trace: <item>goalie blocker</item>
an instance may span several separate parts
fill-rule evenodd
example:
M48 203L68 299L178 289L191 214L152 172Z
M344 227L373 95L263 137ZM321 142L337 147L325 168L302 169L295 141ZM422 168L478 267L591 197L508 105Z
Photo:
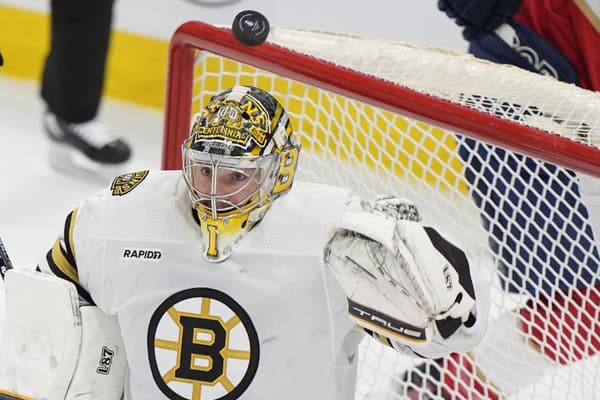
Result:
M334 275L347 296L349 315L358 325L369 331L389 339L388 344L396 348L400 345L409 347L413 352L422 357L435 357L452 352L464 352L474 347L482 338L486 327L489 304L486 290L476 290L476 286L480 286L464 252L445 239L433 228L422 226L416 206L408 201L392 197L384 197L374 201L352 201L337 220L335 229L331 233L324 251L324 264Z
M122 398L125 374L127 370L126 355L116 318L105 314L94 305L81 305L74 285L66 280L36 272L11 269L5 275L6 307L5 329L0 344L0 399L31 399L70 400L74 399L117 400Z

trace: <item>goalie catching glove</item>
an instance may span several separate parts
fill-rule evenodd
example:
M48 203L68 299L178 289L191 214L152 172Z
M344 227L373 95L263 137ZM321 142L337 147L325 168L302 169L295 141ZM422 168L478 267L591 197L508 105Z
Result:
M408 346L414 351L428 345L430 341L442 342L463 326L470 327L476 322L475 294L468 262L464 252L444 239L435 229L423 226L416 206L408 201L392 197L384 197L375 201L355 200L348 204L346 209L339 217L324 250L324 264L334 275L347 296L351 318L360 326Z

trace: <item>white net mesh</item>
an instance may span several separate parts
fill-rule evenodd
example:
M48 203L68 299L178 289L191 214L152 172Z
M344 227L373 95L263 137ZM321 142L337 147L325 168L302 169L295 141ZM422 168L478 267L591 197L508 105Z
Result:
M580 179L572 171L468 138L438 127L202 51L194 68L194 111L198 111L211 95L237 84L258 86L272 93L284 105L304 143L297 178L349 187L364 197L390 193L415 200L426 224L436 226L467 252L472 263L480 268L490 285L492 308L490 331L482 345L471 354L428 362L400 355L371 338L362 342L356 399L397 399L421 392L421 398L494 398L497 394L516 399L591 399L600 390L597 350L600 346L598 331L598 255L587 209L580 194ZM274 28L269 38L272 43L340 65L340 69L350 68L421 92L513 121L596 146L600 141L600 99L598 95L511 67L495 65L443 50L416 47L399 43L373 41L352 36Z
M560 83L547 76L535 75L510 65L497 65L449 50L429 47L416 47L406 43L370 40L354 36L312 31L302 31L279 28L269 38L274 43L304 54L308 54L371 75L379 77L420 92L511 120L517 120L521 123L579 141L598 145L600 141L600 95L581 90L574 85Z

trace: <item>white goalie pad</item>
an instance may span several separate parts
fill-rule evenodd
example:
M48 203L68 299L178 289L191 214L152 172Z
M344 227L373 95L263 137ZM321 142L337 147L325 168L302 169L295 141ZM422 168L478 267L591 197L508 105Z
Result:
M125 353L116 318L105 314L94 306L79 306L78 295L74 285L59 278L31 271L9 270L5 278L6 314L4 333L0 341L0 390L3 394L17 398L72 399L116 400L121 398L127 364Z
M28 271L10 270L5 277L5 294L6 314L4 334L0 342L0 357L3 361L0 365L0 387L4 392L35 398L45 398L64 399L67 389L76 365L81 341L81 324L78 303L78 295L73 284L60 279Z

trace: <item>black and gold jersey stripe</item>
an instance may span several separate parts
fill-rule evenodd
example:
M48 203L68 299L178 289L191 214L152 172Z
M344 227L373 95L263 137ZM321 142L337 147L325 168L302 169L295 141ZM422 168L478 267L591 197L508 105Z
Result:
M58 237L52 247L48 252L46 256L46 260L50 269L53 274L74 284L80 297L90 304L94 303L88 291L83 288L80 283L78 274L75 254L75 250L73 244L73 230L77 214L77 208L67 215L62 238Z

